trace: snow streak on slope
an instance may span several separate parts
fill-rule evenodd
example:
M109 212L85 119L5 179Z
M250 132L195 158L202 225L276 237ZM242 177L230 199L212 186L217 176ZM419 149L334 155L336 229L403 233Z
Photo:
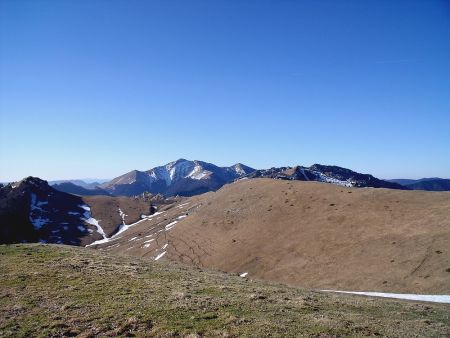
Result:
M31 196L31 201L29 219L31 223L32 223L35 230L39 230L43 226L49 222L49 218L43 218L41 213L46 212L40 207L49 203L46 201L38 201L37 198L36 194L32 193Z
M127 215L119 208L118 207L119 214L122 220L122 224L125 225L125 217L127 216L129 215Z
M163 252L156 256L154 260L156 260L154 261L158 260L163 257L166 253L166 251L163 251Z
M390 298L410 300L419 301L431 302L444 303L450 303L450 295L432 295L410 294L401 294L391 293L369 292L346 291L328 290L320 290L326 292L330 292L350 294L369 296L377 297Z
M97 229L97 231L105 240L106 236L106 235L102 227L100 226L99 221L92 217L90 207L86 205L79 205L79 207L85 210L82 220L89 224L94 225Z
M319 182L324 182L333 184L341 186L349 187L353 187L354 185L354 183L350 181L345 181L330 177L322 173L317 171L313 171L314 174L316 174L316 178L317 176ZM306 177L306 175L303 170L302 174Z
M115 234L108 238L109 237L104 236L104 238L100 240L98 240L86 246L89 246L106 243L116 238L120 234L127 230L127 229L147 220L149 220L154 217L165 212L166 211L161 211L163 212L157 212L151 215L141 215L142 219L134 223L130 224L122 224L119 229Z

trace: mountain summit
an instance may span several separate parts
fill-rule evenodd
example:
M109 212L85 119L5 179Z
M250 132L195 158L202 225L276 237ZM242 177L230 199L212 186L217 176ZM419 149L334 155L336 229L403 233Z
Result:
M184 159L179 159L163 166L159 166L146 171L142 171L134 170L101 185L101 188L115 195L122 195L131 196L147 191L155 194L159 193L169 196L177 195L190 196L218 189L224 185L255 171L256 170L239 163L229 167L219 167L213 164L196 160L192 161Z

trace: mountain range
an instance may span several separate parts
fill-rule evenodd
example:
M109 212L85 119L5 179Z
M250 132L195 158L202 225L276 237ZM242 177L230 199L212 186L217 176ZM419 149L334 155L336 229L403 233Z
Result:
M84 188L89 189L93 189L97 187L101 184L106 182L110 180L108 179L69 179L67 180L54 180L48 181L49 185L54 186L54 185L58 185L64 183L71 183Z
M361 174L348 169L336 166L331 166L316 164L309 167L298 166L292 167L286 167L274 168L263 170L257 170L251 173L246 177L251 178L256 178L260 177L265 178L271 178L287 180L314 181L330 183L342 186L351 187L366 187L383 188L407 190L407 188L397 183L384 181L376 178L368 174Z
M53 184L52 187L53 188L59 191L65 192L71 194L87 196L102 195L110 195L110 194L107 190L102 189L97 186L89 188L84 187L71 182L61 182L63 183Z
M348 290L367 290L399 292L448 292L450 234L448 224L449 193L412 191L394 182L386 182L369 175L334 166L314 165L310 167L287 167L256 170L240 164L229 167L220 167L201 161L180 160L143 172L135 171L115 179L101 187L111 195L84 196L70 194L58 190L36 177L29 177L0 187L0 243L37 242L83 246L119 254L133 255L155 261L168 260L286 284L316 288ZM183 198L174 195L196 195ZM130 196L114 196L125 192Z
M218 189L224 185L239 179L264 177L277 179L325 182L350 187L366 187L400 189L409 189L397 183L384 181L367 174L362 174L336 166L328 166L316 164L310 167L297 166L293 167L283 167L260 170L255 169L239 163L229 167L220 167L210 163L194 160L179 159L179 160L145 171L134 170L98 186L111 195L135 196L146 191L155 194L159 193L168 196L191 196Z
M414 190L440 191L450 191L450 179L436 178L424 178L416 180L410 179L395 179L387 180L390 182L401 184L409 189Z
M146 171L132 171L100 185L94 182L95 187L78 180L54 182L52 186L39 178L29 177L21 181L5 185L0 188L0 226L1 242L5 243L22 242L42 242L84 245L107 238L116 233L124 222L123 215L129 215L128 221L138 221L142 215L151 215L150 205L165 205L167 197L178 195L188 197L211 191L216 191L225 185L238 180L262 178L303 181L319 181L347 187L369 187L399 189L408 189L397 183L380 180L370 175L357 173L348 169L335 166L327 166L316 164L310 167L299 166L274 168L263 170L257 170L239 163L228 167L220 167L208 162L179 159L163 166L159 166Z

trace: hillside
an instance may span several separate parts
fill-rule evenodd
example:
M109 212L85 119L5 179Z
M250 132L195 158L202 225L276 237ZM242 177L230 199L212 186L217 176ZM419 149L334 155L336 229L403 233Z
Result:
M130 257L117 256L90 249L51 245L1 245L0 250L0 269L2 276L0 283L0 336L30 337L35 336L71 336L88 337L99 336L214 337L321 336L387 336L391 337L420 336L445 336L450 330L448 305L400 301L306 291L275 284L270 284L176 264L161 264Z
M449 294L450 288L450 193L445 193L362 188L348 188L324 183L259 179L239 181L225 186L216 192L193 197L180 204L175 205L153 218L132 227L119 237L97 247L102 249L155 259L172 260L234 273L247 273L250 277L310 288L342 290L439 294Z
M20 181L0 187L0 243L36 242L78 245L86 245L109 236L116 232L127 222L133 223L140 220L142 215L148 215L155 211L155 207L165 201L146 201L143 197L137 198L101 196L77 196L62 192L49 186L47 182L35 177L29 177Z

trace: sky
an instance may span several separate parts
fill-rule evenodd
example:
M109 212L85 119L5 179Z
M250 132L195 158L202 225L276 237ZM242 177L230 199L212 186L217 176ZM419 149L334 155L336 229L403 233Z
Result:
M450 2L445 0L317 0L213 0L152 0L80 0L48 1L0 0L0 181L12 181L31 175L46 179L113 178L134 169L145 170L181 158L202 160L223 166L240 162L256 168L293 165L332 164L384 178L450 177Z

